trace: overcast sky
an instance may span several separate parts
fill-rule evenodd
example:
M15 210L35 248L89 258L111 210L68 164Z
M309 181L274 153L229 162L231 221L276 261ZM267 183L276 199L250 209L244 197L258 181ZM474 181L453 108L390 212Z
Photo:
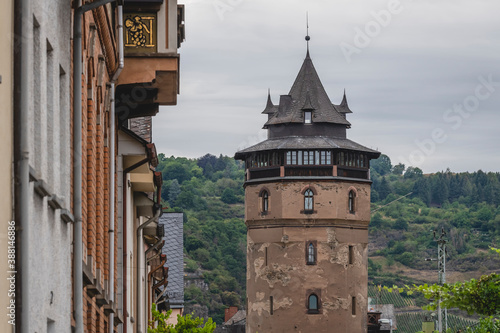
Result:
M332 102L339 105L345 87L350 108L354 113L347 116L353 127L346 132L350 139L388 155L394 164L401 163L420 167L425 173L445 170L448 166L453 171L500 171L500 1L496 0L389 0L185 0L186 40L179 50L181 62L181 92L176 106L162 107L154 120L153 136L158 151L170 155L197 158L207 153L233 156L235 152L265 139L267 134L261 129L268 116L259 114L264 110L269 87L273 102L277 105L280 95L288 93L304 59L306 51L306 11L309 16L310 53L315 67Z

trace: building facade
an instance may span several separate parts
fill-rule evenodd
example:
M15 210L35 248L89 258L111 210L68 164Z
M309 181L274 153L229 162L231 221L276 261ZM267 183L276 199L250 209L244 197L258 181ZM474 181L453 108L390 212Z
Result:
M15 109L14 128L15 179L16 183L14 200L16 228L16 332L63 332L71 328L72 288L71 280L72 272L72 204L71 103L70 84L71 68L71 2L63 0L48 1L16 1L14 16L16 24L13 41L16 54L14 66L14 105Z
M340 105L333 104L326 93L314 67L308 51L302 66L288 95L282 95L278 105L273 104L270 97L263 113L269 115L264 127L268 132L268 139L237 153L235 157L246 162L245 199L245 219L247 227L247 309L246 332L366 332L367 286L367 258L368 226L370 219L370 190L369 161L381 154L347 139L346 130L351 127L345 116L350 112L345 93Z
M161 173L154 171L157 164L156 150L152 140L152 118L162 105L175 105L179 87L179 57L177 49L184 38L183 6L175 0L113 1L21 0L8 2L1 25L5 32L0 38L2 56L0 97L6 111L2 128L2 177L1 182L11 201L3 199L1 213L5 221L15 221L16 245L16 291L15 296L16 332L146 332L151 304L159 284L167 284L166 258L162 253L162 234L159 229ZM7 251L7 227L1 233L1 251ZM13 325L0 330L9 332Z

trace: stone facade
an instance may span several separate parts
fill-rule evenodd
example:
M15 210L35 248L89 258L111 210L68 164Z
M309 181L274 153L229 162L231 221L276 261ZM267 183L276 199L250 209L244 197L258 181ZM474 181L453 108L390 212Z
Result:
M332 327L336 327L336 332L362 332L366 330L367 284L367 254L370 190L370 183L342 182L280 182L246 186L246 222L248 227L247 246L247 291L248 299L247 322L251 324L249 332L332 332ZM314 195L314 214L303 214L303 188L314 188L317 194ZM347 207L348 190L354 189L360 194L357 199L358 210L352 215ZM318 294L320 303L319 313L309 314L307 304L310 293ZM262 199L259 194L264 188L269 190L269 213L264 215L260 206ZM316 252L315 264L307 264L308 245L313 242Z

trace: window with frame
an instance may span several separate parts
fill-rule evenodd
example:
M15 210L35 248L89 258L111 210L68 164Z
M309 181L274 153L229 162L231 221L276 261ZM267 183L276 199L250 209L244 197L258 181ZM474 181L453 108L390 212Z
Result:
M317 295L315 294L310 294L308 298L308 313L319 313L319 299Z
M307 124L311 124L312 122L312 111L304 111L304 123Z
M262 194L262 211L264 212L268 212L269 208L269 194L265 189Z
M312 211L313 209L313 197L314 195L312 190L311 189L307 189L304 194L304 210L307 211Z
M310 265L316 264L316 250L314 245L313 242L309 242L307 246L307 264Z
M349 213L354 214L355 212L355 194L353 190L351 190L350 192L349 190L348 201L348 205Z

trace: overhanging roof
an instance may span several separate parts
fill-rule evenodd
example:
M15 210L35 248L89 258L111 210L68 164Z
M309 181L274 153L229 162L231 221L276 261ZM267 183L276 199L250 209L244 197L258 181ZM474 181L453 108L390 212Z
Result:
M266 140L248 148L242 150L236 153L234 158L239 159L244 158L244 156L250 153L261 151L280 150L291 150L295 149L299 150L312 149L310 150L333 149L343 149L357 151L376 155L380 155L380 152L363 146L355 142L348 139L317 136L299 137L301 136L291 136L291 137L271 139Z

